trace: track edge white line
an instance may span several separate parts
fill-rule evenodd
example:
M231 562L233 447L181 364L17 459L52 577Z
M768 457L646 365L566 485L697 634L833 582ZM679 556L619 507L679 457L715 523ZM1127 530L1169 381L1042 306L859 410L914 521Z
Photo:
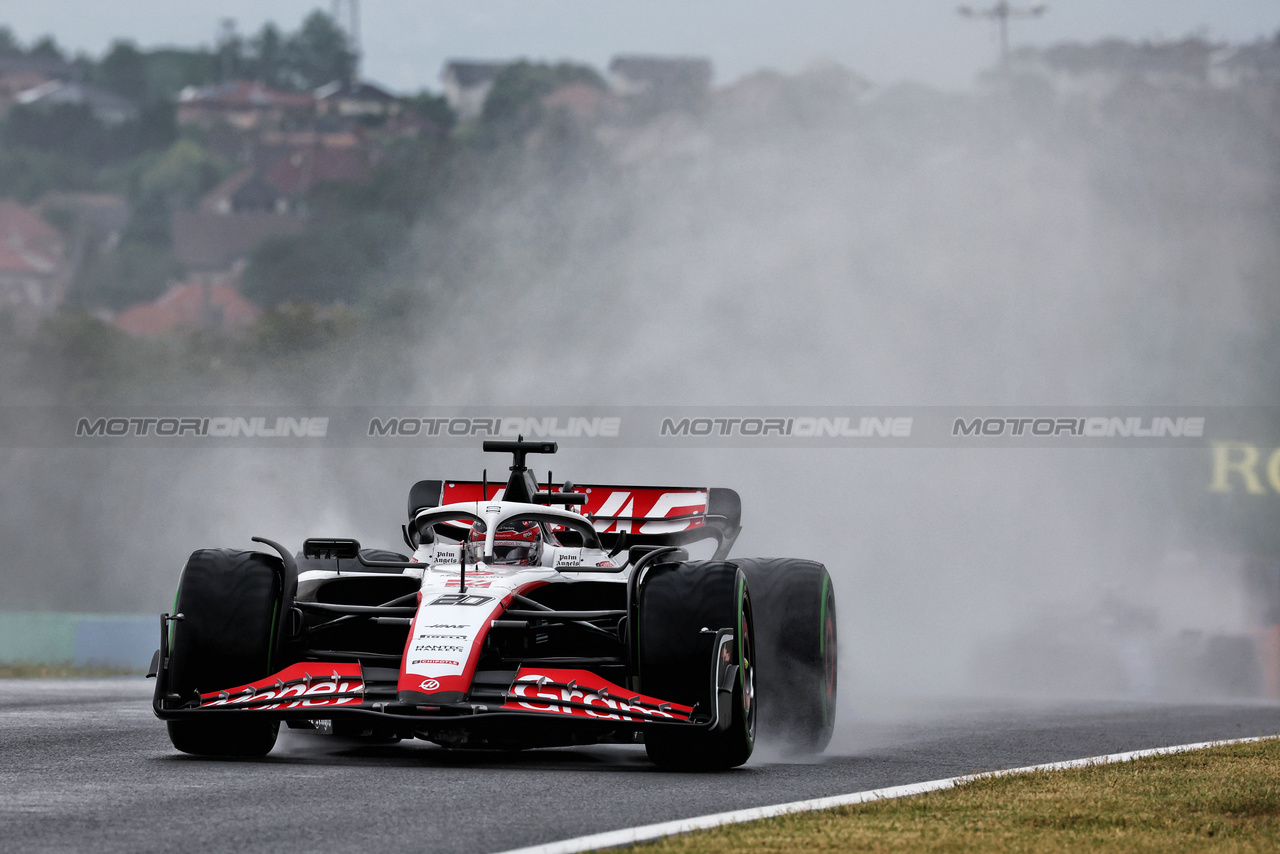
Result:
M1125 752L961 776L775 805L737 810L599 833L560 841L508 850L499 854L577 854L581 852L620 847L701 830L795 813L814 811L878 800L906 797L949 788L974 780L1052 770L1062 770L1125 762L1152 756L1169 755L1215 747L1259 742L1279 738L1273 735L1195 743Z

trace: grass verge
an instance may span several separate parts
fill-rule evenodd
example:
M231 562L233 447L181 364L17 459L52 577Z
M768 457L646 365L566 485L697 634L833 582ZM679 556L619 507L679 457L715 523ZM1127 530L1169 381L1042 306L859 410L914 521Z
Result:
M1280 740L1274 739L1078 769L981 778L950 789L912 797L791 815L678 836L634 847L635 852L827 852L1053 852L1087 850L1095 852L1280 852Z
M60 678L83 677L107 677L145 675L145 671L135 669L106 667L78 667L67 664L53 665L29 664L0 664L0 679L9 678Z

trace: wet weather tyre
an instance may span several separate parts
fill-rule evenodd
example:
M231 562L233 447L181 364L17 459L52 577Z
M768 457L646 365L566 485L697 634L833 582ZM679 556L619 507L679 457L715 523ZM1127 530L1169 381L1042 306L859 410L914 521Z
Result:
M262 678L279 669L274 659L281 598L282 565L278 557L255 552L224 550L201 550L192 554L182 572L174 610L184 618L173 623L168 689L190 700L204 693L236 687ZM277 737L279 721L253 717L247 710L244 718L210 717L168 721L169 738L176 749L190 754L212 756L262 756L271 751Z
M813 754L823 752L832 737L836 713L837 685L837 627L835 597L829 573L821 563L795 559L739 559L734 561L746 575L754 598L757 647L757 675L761 738L778 743L789 752Z
M721 561L665 563L649 569L639 587L638 602L637 658L640 690L651 697L696 707L695 717L708 716L718 705L725 713L717 730L689 727L652 728L645 733L646 752L655 764L669 770L723 770L745 764L753 749L756 733L754 639L750 593L746 578L734 564ZM721 629L733 629L729 663L737 666L728 703L721 703L713 687L713 668L717 666L716 632Z

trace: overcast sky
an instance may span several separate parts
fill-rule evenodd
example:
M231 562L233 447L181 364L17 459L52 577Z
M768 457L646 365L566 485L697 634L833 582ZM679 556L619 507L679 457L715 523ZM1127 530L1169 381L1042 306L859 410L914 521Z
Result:
M573 59L604 67L616 53L694 54L712 58L721 84L763 67L795 72L816 60L834 60L880 84L910 79L945 88L967 88L976 72L994 62L999 42L990 23L962 19L956 12L958 0L638 0L627 3L604 0L472 0L450 3L433 0L360 0L364 77L400 91L439 87L439 71L447 57ZM143 46L211 44L221 19L234 18L241 33L252 34L268 19L291 31L312 8L331 9L331 0L113 0L0 0L0 23L9 25L24 43L48 33L69 49L98 55L115 39L127 36ZM1134 40L1176 38L1192 33L1234 42L1273 37L1280 28L1280 1L1264 0L1051 0L1044 18L1013 23L1012 45L1089 41L1115 36Z

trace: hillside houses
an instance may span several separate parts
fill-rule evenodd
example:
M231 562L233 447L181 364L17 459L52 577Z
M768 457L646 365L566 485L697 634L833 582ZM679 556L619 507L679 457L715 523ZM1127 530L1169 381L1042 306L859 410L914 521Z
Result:
M86 106L97 120L108 126L117 125L138 117L139 109L137 105L108 91L76 81L48 80L19 92L14 100L17 104L40 107L56 107L60 105Z
M1081 93L1104 97L1118 87L1137 84L1168 89L1233 89L1252 85L1273 86L1280 82L1280 41L1279 37L1243 45L1223 45L1195 37L1169 41L1133 42L1111 39L1089 44L1063 44L1041 49L1024 48L1011 55L1012 73L1047 78L1058 92Z
M152 337L169 333L179 329L212 329L228 331L250 324L260 312L231 285L194 281L175 285L155 301L134 306L116 315L113 322L119 328L137 337Z
M180 125L193 125L206 128L225 123L241 131L250 131L303 123L315 112L315 97L309 93L290 93L273 90L257 82L245 81L233 81L227 83L203 87L188 87L179 94L177 106L177 120Z
M282 93L256 83L241 82L184 91L178 105L178 122L214 132L215 147L242 166L204 195L193 208L174 210L171 216L172 253L186 276L146 311L132 311L117 322L133 334L155 334L174 325L190 325L196 318L217 327L248 315L230 294L237 291L250 254L265 238L297 236L305 230L309 215L307 195L323 184L363 182L370 177L379 151L366 128L399 115L403 107L401 100L370 84L335 84L310 93ZM191 288L225 306L226 310L194 310Z
M680 57L641 55L618 55L608 65L608 82L612 94L626 103L628 112L646 116L662 110L698 107L709 94L713 77L713 67L709 59L698 57ZM448 104L461 122L472 122L480 118L487 98L499 74L510 63L459 59L446 61L441 73L442 87ZM600 105L599 90L580 84L570 84L550 98L549 105L566 107L578 117L595 116Z
M350 83L343 81L335 81L316 90L314 94L316 115L322 117L331 116L343 119L368 120L379 121L396 117L403 111L404 105L401 100L383 89L367 82Z
M1280 85L1280 33L1273 40L1220 49L1211 57L1208 77L1211 83L1220 88L1226 88L1254 84L1275 86Z
M332 183L357 183L368 179L373 168L374 150L363 138L352 134L325 134L310 131L304 132L262 134L252 148L251 165L244 167L207 193L193 210L177 210L172 215L173 256L188 272L188 281L220 287L238 287L240 275L252 250L265 238L298 235L305 229L308 215L307 195L318 186Z
M10 107L19 102L19 98L25 93L54 82L63 82L75 80L78 75L75 67L61 60L39 56L11 55L0 55L0 115L6 113Z
M29 325L52 312L63 299L67 282L68 266L66 262L67 245L63 235L33 211L11 199L0 199L0 311L7 311L22 325Z
M704 58L621 55L613 58L608 67L610 83L616 93L642 102L655 108L694 106L706 97L710 90L713 77L712 63Z
M65 232L58 251L32 251L29 241L0 238L4 301L38 314L68 295L91 310L120 310L172 287L198 287L205 300L241 287L264 306L296 300L356 302L384 282L412 232L422 233L437 194L473 191L467 182L501 162L492 155L551 159L568 170L585 161L625 168L665 161L709 161L739 136L836 120L854 125L884 94L853 73L828 62L795 74L761 71L718 86L708 57L617 54L601 69L570 61L451 59L441 67L442 97L426 91L406 99L345 72L331 79L329 65L309 77L283 72L250 48L238 65L191 51L164 76L163 105L139 95L130 100L92 62L0 64L0 106L55 110L64 104L87 104L107 130L77 139L116 140L121 151L108 159L90 143L61 153L69 165L92 160L72 179L31 190L14 181L4 190L30 202L55 188L116 195L109 224L92 225L88 200L55 212L32 206ZM1155 44L1109 41L1016 51L985 98L1019 75L1019 99L1068 102L1086 119L1112 114L1134 122L1154 89L1173 94L1170 102L1224 88L1280 82L1280 40L1231 47L1193 38ZM64 116L10 112L8 141L28 125L24 156L56 144ZM158 317L245 316L244 312L190 311L191 291L174 291L165 312L135 313L129 327L135 333ZM156 141L136 142L146 124L163 125ZM949 96L918 87L930 104L945 104ZM879 101L892 107L911 92Z

